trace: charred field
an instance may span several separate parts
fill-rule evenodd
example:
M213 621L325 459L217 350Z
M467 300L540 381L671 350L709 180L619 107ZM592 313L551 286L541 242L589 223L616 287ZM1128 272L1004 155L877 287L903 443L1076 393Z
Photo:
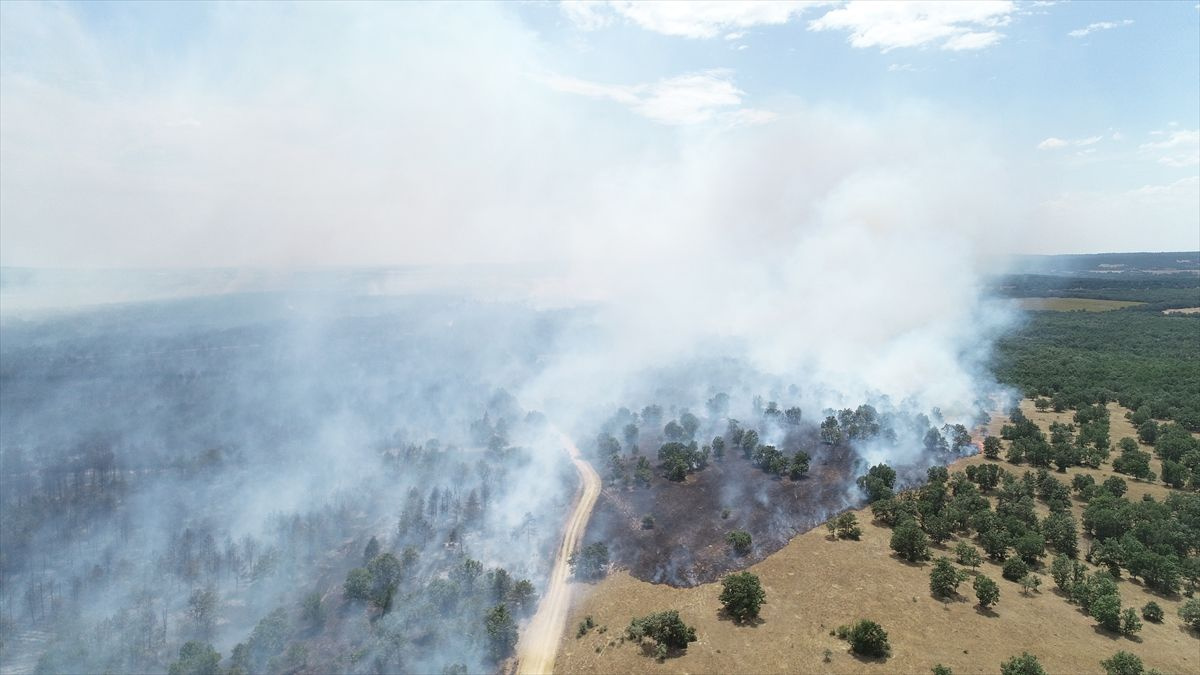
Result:
M813 456L811 473L797 480L782 476L769 477L740 454L712 464L709 468L678 482L655 476L647 488L628 488L609 484L603 491L589 527L589 539L608 541L615 564L626 568L637 579L683 587L714 581L727 573L761 560L784 546L791 538L824 522L829 514L847 506L859 455L845 445L825 447L813 433L790 434L782 448L792 453L803 450ZM749 532L754 540L751 552L738 556L728 548L724 538L731 529ZM642 519L647 516L654 518L653 528L643 528Z

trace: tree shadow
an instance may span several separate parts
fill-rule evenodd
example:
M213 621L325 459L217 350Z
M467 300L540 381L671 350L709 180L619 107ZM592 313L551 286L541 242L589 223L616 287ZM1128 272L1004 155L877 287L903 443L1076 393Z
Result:
M858 661L864 663L869 663L882 664L886 662L890 655L890 654L875 656L860 654L850 649L849 654Z
M976 603L975 608L976 613L986 617L993 618L999 617L999 614L989 607L985 608L980 606Z
M728 612L725 608L721 608L716 613L718 620L733 623L734 625L755 628L766 623L761 616L757 616L741 621L736 618Z
M1113 641L1119 640L1123 636L1118 632L1111 631L1098 624L1094 624L1092 627L1093 631L1097 634L1108 638Z
M925 561L911 561L899 554L893 553L891 557L895 560L909 567L918 568L923 567Z

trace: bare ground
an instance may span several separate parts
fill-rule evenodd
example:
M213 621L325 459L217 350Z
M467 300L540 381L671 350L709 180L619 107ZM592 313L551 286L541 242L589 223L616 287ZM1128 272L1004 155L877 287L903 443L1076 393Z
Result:
M955 673L997 673L1002 661L1025 650L1035 653L1050 673L1101 673L1100 661L1121 649L1137 654L1146 665L1170 673L1200 673L1200 636L1184 627L1176 612L1183 599L1161 597L1125 577L1118 582L1124 606L1139 607L1153 598L1167 614L1163 624L1147 623L1136 638L1117 637L1098 628L1093 620L1060 596L1044 568L1041 592L1025 597L1017 584L1001 578L999 566L987 561L978 570L1000 583L1001 601L987 613L977 609L968 579L956 601L944 602L931 597L928 587L929 564L907 564L894 557L889 547L890 530L870 523L870 510L857 511L865 533L861 541L830 541L822 528L796 536L784 548L748 568L760 577L768 596L759 624L738 626L720 616L717 582L683 589L640 581L622 569L596 585L580 586L567 622L570 627L589 615L605 632L594 630L579 639L570 631L562 639L555 667L559 672L754 673L776 672L885 673L927 673L936 662L952 667ZM699 640L683 653L659 663L619 637L631 617L665 609L678 609L686 622L696 627ZM879 621L889 633L893 654L884 661L864 660L849 653L846 643L828 634L834 627L866 617ZM1127 480L1131 500L1148 493L1162 499L1170 490L1164 486ZM1133 432L1122 410L1112 405L1111 434L1114 441ZM1027 400L1021 404L1031 418L1044 427L1053 419L1069 421L1070 413L1037 413ZM1074 469L1058 477L1068 482L1075 472L1091 473L1100 479L1112 474L1106 470ZM952 470L987 461L977 455L954 463ZM933 555L949 555L953 540ZM1006 469L1020 473L1026 469L1001 462ZM991 425L997 430L1003 421L998 414ZM1079 517L1083 503L1075 502L1073 509Z

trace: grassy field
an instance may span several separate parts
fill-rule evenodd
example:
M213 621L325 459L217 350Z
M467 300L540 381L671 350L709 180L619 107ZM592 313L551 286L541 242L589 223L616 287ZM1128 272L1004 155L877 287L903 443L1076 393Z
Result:
M1031 311L1076 311L1099 312L1109 311L1144 304L1140 302L1066 297L1029 297L1017 299L1023 309Z
M1100 661L1121 649L1137 654L1147 666L1169 673L1200 672L1200 643L1176 615L1182 600L1159 597L1125 577L1119 583L1123 606L1140 607L1153 598L1168 615L1162 625L1148 622L1136 638L1117 637L1098 628L1095 621L1061 596L1043 567L1041 591L1025 597L1016 583L1001 579L1000 566L987 560L978 570L1001 584L1000 602L987 613L978 610L969 580L960 587L960 598L946 603L931 596L928 585L931 563L908 564L893 556L889 546L890 530L873 524L867 509L857 512L864 531L861 541L831 541L823 527L796 537L783 549L748 569L759 576L768 595L758 625L737 625L719 616L719 583L681 589L638 581L620 570L596 585L576 585L576 597L556 662L556 671L567 673L651 672L658 673L762 672L849 673L928 673L936 662L952 667L955 673L998 673L1001 661L1027 650L1035 654L1050 673L1100 673ZM699 637L683 654L660 663L620 637L632 617L664 609L677 609ZM888 632L893 654L887 660L863 660L851 654L846 643L829 634L833 628L861 618L878 620ZM1160 499L1170 492L1164 485L1127 481L1131 501L1149 493ZM1052 420L1069 421L1070 413L1036 412L1028 400L1021 404L1031 419L1046 428ZM1111 435L1114 441L1133 432L1121 409L1112 406ZM587 615L606 631L595 629L578 639L573 628ZM1090 473L1100 481L1111 471L1075 468L1058 478L1068 483L1076 472ZM951 471L988 460L977 456L955 462ZM933 556L950 555L955 539L933 549ZM1000 463L1005 469L1020 474L1026 468ZM1075 499L1073 510L1081 518L1083 503ZM1038 501L1039 513L1045 515L1045 505ZM994 433L1003 420L996 415Z

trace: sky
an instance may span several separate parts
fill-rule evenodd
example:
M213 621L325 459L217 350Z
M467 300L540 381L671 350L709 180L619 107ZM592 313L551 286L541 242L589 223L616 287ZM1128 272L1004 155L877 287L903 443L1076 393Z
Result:
M853 2L589 2L485 4L0 3L0 265L49 267L163 267L363 265L638 260L721 251L759 255L762 241L803 242L814 227L921 236L909 219L946 235L929 240L952 254L959 239L996 254L1200 249L1200 7L1197 3Z

